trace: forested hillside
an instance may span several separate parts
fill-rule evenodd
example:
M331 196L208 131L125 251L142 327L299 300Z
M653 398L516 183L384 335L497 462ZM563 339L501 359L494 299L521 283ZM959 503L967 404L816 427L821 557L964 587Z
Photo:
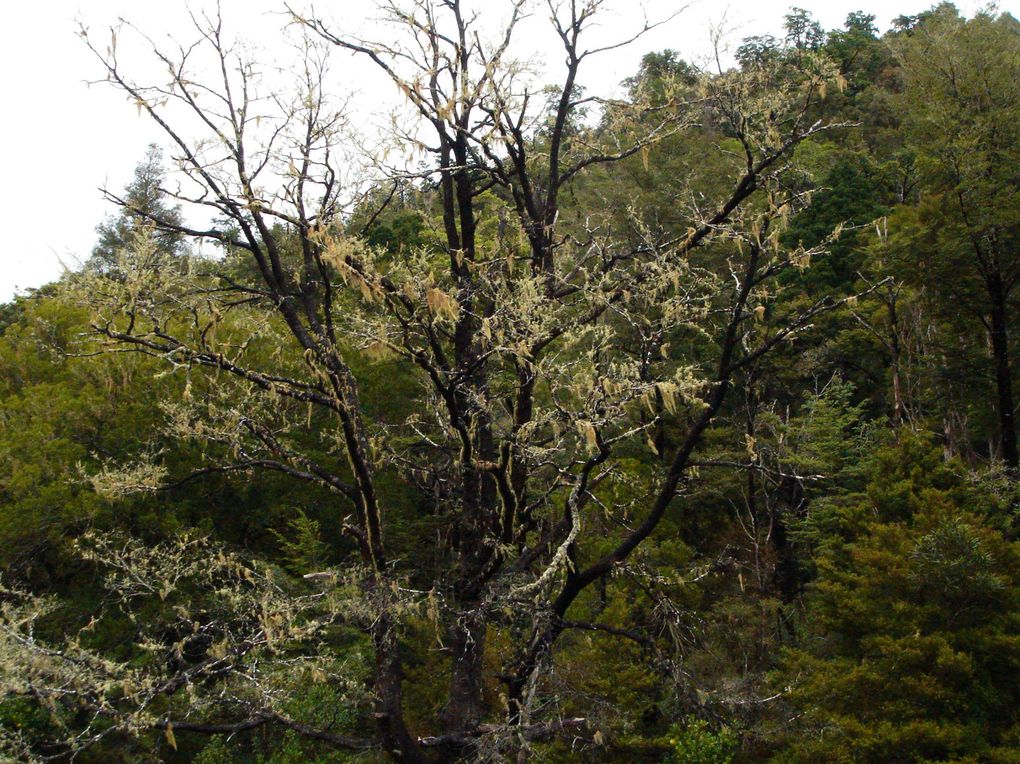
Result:
M83 267L0 308L0 758L11 761L296 764L300 762L1020 762L1020 466L1014 390L1020 270L1020 21L992 10L969 17L947 2L878 30L873 16L854 12L841 29L825 30L804 9L790 9L783 39L759 34L707 68L670 49L651 52L610 98L585 77L591 60L617 47L590 41L603 22L601 0L500 0L479 17L457 0L378 0L383 33L367 40L293 6L280 18L294 62L282 69L230 34L230 20L196 13L193 38L171 45L146 41L161 73L146 82L112 35L82 28L99 76L163 131L126 188L106 190L112 208ZM333 73L362 60L402 99L387 136L365 136ZM516 52L529 24L550 24L558 45L542 75ZM654 20L617 40L640 48Z

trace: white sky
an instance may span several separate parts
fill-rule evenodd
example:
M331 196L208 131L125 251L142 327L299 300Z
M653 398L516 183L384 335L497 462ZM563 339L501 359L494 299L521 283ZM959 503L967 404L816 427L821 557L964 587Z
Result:
M167 146L159 131L120 94L104 85L88 87L85 80L101 78L100 68L77 35L77 18L87 23L96 38L106 41L109 26L122 16L158 41L180 35L188 29L188 11L211 7L209 0L40 0L9 3L0 12L0 90L6 107L0 125L0 146L4 147L0 205L3 232L0 253L0 303L19 291L41 285L60 276L61 262L72 264L88 256L95 240L95 226L113 209L100 198L99 186L119 190L127 183L150 141ZM769 33L779 35L783 16L792 4L808 8L825 29L840 28L848 12L859 10L874 14L883 31L896 15L916 13L931 6L933 0L728 0L694 0L690 7L668 25L654 31L635 46L597 61L581 76L582 83L605 89L634 73L641 55L649 50L678 49L685 58L696 59L706 54L709 27L725 18L734 46L744 36ZM279 0L220 0L225 25L271 54L284 19L276 14L284 4ZM319 0L317 13L347 28L361 26L373 7L371 0ZM379 80L358 64L344 62L344 78L361 104L378 103ZM609 32L641 22L636 0L617 0L603 30ZM535 40L537 59L547 58L552 82L560 56L542 40ZM673 10L684 0L645 0L653 19ZM1002 0L997 8L1020 16L1020 0ZM969 14L986 4L972 0L957 0L961 10ZM476 0L482 10L505 7L496 0ZM307 7L307 0L294 0L295 8ZM132 61L124 57L124 69L132 70Z

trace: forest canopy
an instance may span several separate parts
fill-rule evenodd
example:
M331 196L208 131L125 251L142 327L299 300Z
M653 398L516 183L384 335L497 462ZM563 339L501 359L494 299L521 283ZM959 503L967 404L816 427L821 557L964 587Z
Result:
M79 30L101 80L162 131L125 188L102 190L112 208L81 268L0 308L0 756L10 761L262 763L321 762L1020 762L1020 482L1013 380L1020 246L1020 22L993 9L969 17L948 2L879 30L872 15L851 12L842 28L825 30L806 9L790 8L782 37L752 34L707 66L674 49L651 51L610 96L586 79L593 61L672 23L640 17L605 43L604 0L502 0L481 12L462 0L376 0L377 32L359 31L295 5L280 8L290 65L262 57L216 12L192 14L192 36L163 45L133 27ZM370 141L332 72L349 60L361 61L392 90L391 134ZM518 38L534 23L547 24L558 46L541 72L522 56ZM130 37L158 66L159 76L117 47Z

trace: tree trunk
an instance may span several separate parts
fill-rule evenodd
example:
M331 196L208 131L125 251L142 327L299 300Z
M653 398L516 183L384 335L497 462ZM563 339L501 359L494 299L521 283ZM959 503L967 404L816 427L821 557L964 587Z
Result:
M901 352L899 319L897 311L896 298L896 288L894 284L890 284L887 289L886 305L889 331L889 345L890 363L892 371L893 405L892 420L894 428L898 429L903 423L905 408L901 377Z
M451 676L447 701L440 718L444 731L449 734L473 730L481 722L483 715L483 665L486 631L485 624L474 620L455 622L448 631L448 647L451 653Z
M995 370L1000 428L1000 439L1001 457L1007 466L1014 468L1018 466L1017 438L1014 417L1014 407L1010 366L1005 293L1000 278L996 275L989 284L992 301L991 330L991 341Z
M789 536L789 518L803 518L806 504L802 484L794 478L786 477L782 481L777 492L780 499L781 505L771 509L772 537L773 548L777 558L774 570L774 582L781 601L785 604L793 603L802 593L804 578L793 543Z
M375 717L378 728L380 741L387 752L398 761L416 764L427 764L429 760L407 729L402 710L402 667L399 655L399 646L395 630L388 615L383 612L372 629L372 636L375 649L376 665L375 688Z

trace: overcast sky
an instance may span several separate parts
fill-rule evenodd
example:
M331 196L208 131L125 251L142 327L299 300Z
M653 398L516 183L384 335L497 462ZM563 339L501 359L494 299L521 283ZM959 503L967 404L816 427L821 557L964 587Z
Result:
M204 0L164 0L160 2L129 0L39 0L35 2L12 2L0 12L0 66L5 117L0 122L0 144L4 149L0 205L4 220L0 258L0 303L16 293L58 278L63 263L72 264L87 256L95 240L95 227L112 209L102 201L98 187L123 188L150 141L166 145L160 133L122 96L104 85L87 86L87 80L101 78L100 69L77 35L79 18L102 40L109 37L107 28L122 16L158 41L187 31L189 6L194 11L215 5ZM725 18L734 46L744 35L778 33L789 5L805 6L826 29L840 27L848 12L859 10L874 14L881 30L897 15L915 13L930 7L932 0L731 0L695 0L686 11L630 49L611 55L582 74L582 80L604 88L632 74L643 52L673 47L690 60L706 54L709 27ZM278 14L283 4L278 0L220 0L225 25L272 55L284 19ZM348 28L364 25L373 8L372 0L319 0L316 11ZM374 100L377 83L355 64L345 64L345 80L365 103ZM614 15L606 17L606 31L639 22L637 0L617 0ZM646 0L652 17L676 9L683 0ZM536 58L556 63L560 57L537 40ZM1020 15L1020 0L1003 0L998 9ZM956 4L969 14L986 3L962 0ZM477 6L499 8L499 0L485 0ZM306 7L304 0L295 0L295 7Z

